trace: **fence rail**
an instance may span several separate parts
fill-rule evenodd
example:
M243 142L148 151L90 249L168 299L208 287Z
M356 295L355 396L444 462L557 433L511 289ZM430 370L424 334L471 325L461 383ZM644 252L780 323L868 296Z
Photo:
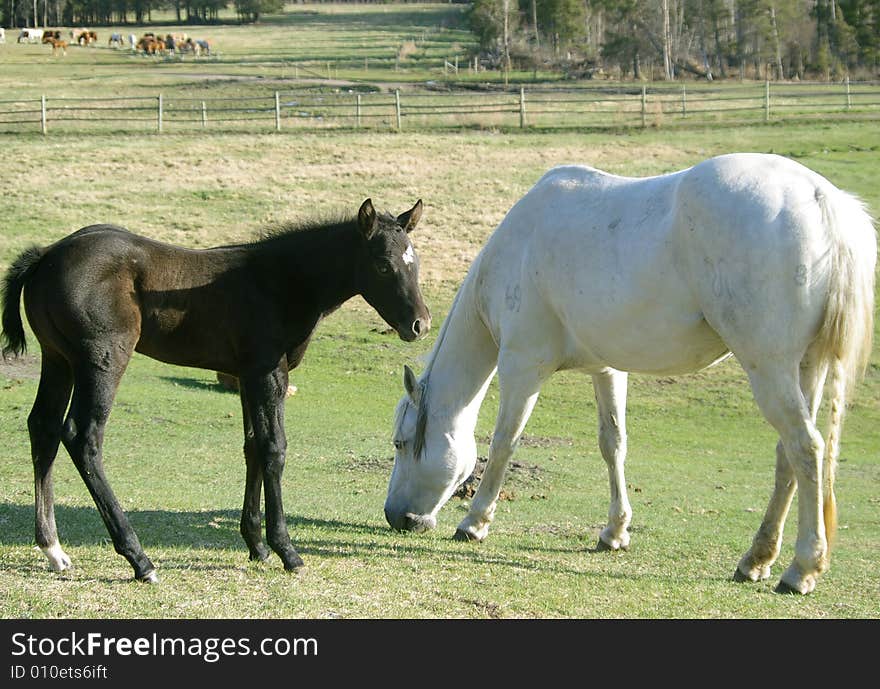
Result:
M0 100L0 133L109 132L221 131L232 129L244 131L333 128L409 129L418 130L477 126L493 128L624 128L681 126L691 124L754 123L815 118L880 118L880 82L848 82L813 84L753 84L713 86L656 86L622 85L594 87L552 87L489 91L460 90L438 91L418 90L386 93L324 92L311 90L277 91L253 96L198 98L162 95L109 98L81 97L48 97Z

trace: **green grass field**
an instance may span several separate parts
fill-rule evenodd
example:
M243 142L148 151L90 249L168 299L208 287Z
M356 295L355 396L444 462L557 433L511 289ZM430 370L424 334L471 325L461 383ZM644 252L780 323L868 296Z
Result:
M0 365L0 618L880 618L880 497L880 355L877 347L845 421L837 489L841 523L830 570L809 597L776 596L771 589L793 555L794 518L787 523L782 554L768 583L740 585L730 579L762 516L773 480L775 437L755 407L744 375L734 361L698 374L659 379L633 375L630 386L628 479L634 511L632 548L626 553L592 553L608 509L608 477L597 447L595 405L587 376L560 373L546 385L519 449L489 538L483 544L457 543L450 538L467 505L456 497L441 511L437 531L421 535L392 533L381 509L392 464L391 425L405 363L418 370L470 262L509 207L553 164L581 162L623 174L648 175L680 169L712 155L732 151L770 151L794 157L880 210L876 173L880 159L880 132L875 124L804 124L605 134L473 131L430 133L185 134L14 136L2 137L0 271L29 243L47 244L88 223L113 222L150 236L195 248L242 241L274 222L354 211L368 195L378 208L400 212L422 197L426 211L413 239L423 263L423 290L436 319L433 334L411 346L386 333L383 321L358 297L322 323L301 367L291 375L299 390L287 403L288 464L284 478L285 508L294 541L307 564L299 574L286 574L276 557L252 565L237 528L245 479L239 401L218 387L212 372L172 367L136 355L121 385L107 431L105 457L109 479L163 580L155 587L133 583L128 563L116 555L91 500L67 455L60 453L55 469L58 531L75 568L55 575L33 543L33 489L26 424L37 382L40 351L29 334L30 355ZM485 456L497 406L497 390L491 388L477 429L479 454Z

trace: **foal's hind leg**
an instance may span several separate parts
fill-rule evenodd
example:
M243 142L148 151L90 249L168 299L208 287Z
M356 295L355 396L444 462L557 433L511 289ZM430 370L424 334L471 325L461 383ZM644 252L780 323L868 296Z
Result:
M269 552L263 540L262 533L262 521L260 512L263 477L263 471L255 440L253 427L243 387L240 391L244 429L244 452L246 464L246 479L243 506L240 523L240 531L250 551L250 559L261 561L268 559Z
M74 390L70 409L64 428L62 440L91 495L113 541L116 552L125 557L133 567L136 579L149 583L158 581L154 566L144 552L137 536L109 485L104 473L102 455L103 435L120 378L128 362L128 356L123 354L124 348L106 347L106 354L100 357L100 363L89 363L74 370Z
M599 427L599 444L601 453L608 467L610 490L610 499L608 523L601 533L597 549L602 550L628 549L630 538L628 528L632 515L632 510L627 496L624 466L627 446L625 417L627 374L623 372L609 371L592 375L598 409Z
M52 470L60 442L64 417L72 387L72 374L66 361L55 354L43 350L40 381L35 401L28 419L28 423L34 472L35 498L35 541L48 560L53 570L61 572L71 566L71 560L59 545L54 510L54 498Z
M794 470L786 455L783 443L781 439L776 446L776 472L774 489L762 522L755 536L751 547L741 560L734 574L735 581L757 581L769 578L771 567L779 555L784 524L797 486ZM805 400L809 403L810 420L815 424L821 400L827 368L812 366L806 358L800 368L800 385Z
M755 557L745 556L746 564L738 568L742 573L758 571L763 576L763 566L769 566L770 554L778 549L778 535L794 489L790 482L793 474L799 494L798 507L798 531L794 560L783 575L777 590L809 593L814 589L819 575L828 568L828 547L823 516L822 468L824 440L815 426L813 408L819 391L807 398L800 388L797 367L762 368L750 370L750 379L755 397L761 410L780 435L784 456L790 468L790 474L783 468L777 478L777 486L765 517L766 535L758 534L755 539L759 548L752 547ZM783 463L782 453L778 453L777 470Z

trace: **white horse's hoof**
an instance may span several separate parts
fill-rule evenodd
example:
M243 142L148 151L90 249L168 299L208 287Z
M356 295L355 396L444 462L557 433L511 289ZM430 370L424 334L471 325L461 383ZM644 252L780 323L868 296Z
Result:
M770 577L772 562L762 561L764 562L756 561L752 554L751 549L740 561L734 574L734 581L741 582L755 582L764 581Z
M800 594L805 595L811 593L815 588L817 581L816 576L802 574L799 568L793 564L784 572L779 583L775 589L776 593Z
M625 551L629 550L630 538L629 533L625 532L618 536L606 528L600 534L599 541L596 548L597 551L616 551L620 550Z
M621 545L620 541L615 541L609 544L601 538L600 538L597 543L595 550L597 552L625 552L629 550L628 544L625 546Z
M488 536L488 525L481 529L477 529L472 526L458 526L453 537L456 541L482 542Z

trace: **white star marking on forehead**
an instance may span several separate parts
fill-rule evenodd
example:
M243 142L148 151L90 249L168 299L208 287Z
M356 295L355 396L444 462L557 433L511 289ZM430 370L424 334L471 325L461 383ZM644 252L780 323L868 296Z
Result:
M409 245L404 253L403 252L402 258L403 262L407 265L414 263L415 259L415 254L412 245Z

